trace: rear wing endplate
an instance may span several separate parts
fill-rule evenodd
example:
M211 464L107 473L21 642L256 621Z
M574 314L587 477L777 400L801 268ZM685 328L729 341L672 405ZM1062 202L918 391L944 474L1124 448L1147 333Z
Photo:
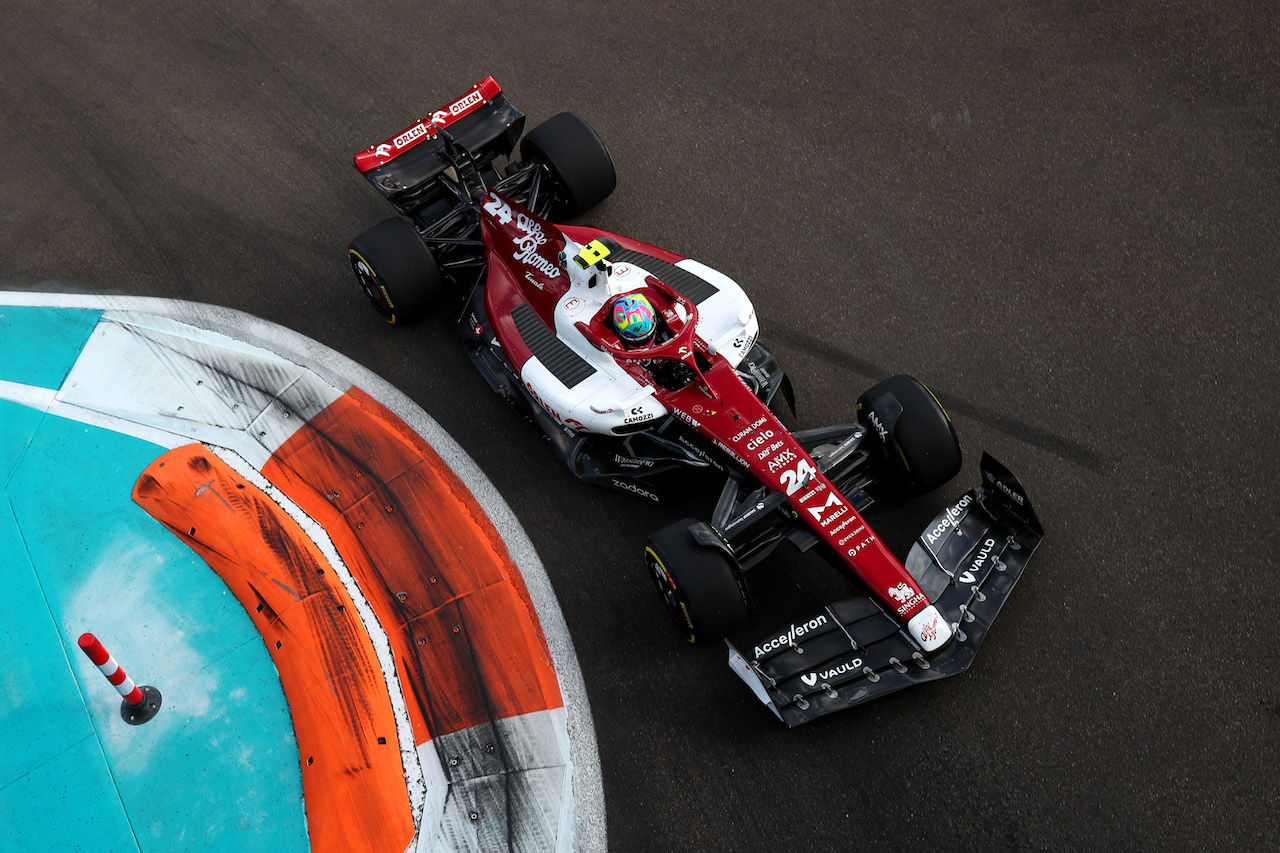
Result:
M353 159L354 166L384 195L388 197L405 189L416 187L443 171L450 165L443 157L444 146L438 132L443 129L478 160L490 159L497 154L510 154L523 130L525 118L522 112L508 102L495 79L491 76L479 82L461 97L416 121L395 135L356 154Z

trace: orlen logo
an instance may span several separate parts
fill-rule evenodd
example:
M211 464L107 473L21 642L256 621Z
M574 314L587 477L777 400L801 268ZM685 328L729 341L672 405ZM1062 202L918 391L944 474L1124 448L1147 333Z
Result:
M483 97L478 90L472 92L450 105L449 110L450 114L456 117L469 107L483 101Z
M426 125L420 122L392 140L393 143L397 149L401 149L405 147L410 143L428 133L428 129Z

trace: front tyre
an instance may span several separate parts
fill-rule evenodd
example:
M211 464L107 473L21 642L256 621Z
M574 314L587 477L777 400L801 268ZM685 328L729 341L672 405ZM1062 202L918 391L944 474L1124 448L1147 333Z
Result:
M393 217L365 232L352 241L349 248L349 261L362 289L379 314L389 323L399 325L421 318L441 299L444 281L439 266L411 223L403 219Z
M872 445L879 447L877 486L886 497L907 498L926 493L944 484L960 471L962 460L961 449L952 423L944 408L928 388L910 376L898 375L881 382L859 397L857 405L858 418L869 431Z
M557 201L553 211L558 217L571 218L586 212L609 196L616 187L616 173L612 159L602 140L584 119L573 112L559 113L530 131L521 143L521 155L524 160L533 160L546 167L555 185Z
M692 519L686 519L659 530L650 538L645 551L647 567L669 615L687 642L698 643L721 638L746 624L748 616L747 598L737 568L728 554L718 546L698 541L692 529L700 523Z

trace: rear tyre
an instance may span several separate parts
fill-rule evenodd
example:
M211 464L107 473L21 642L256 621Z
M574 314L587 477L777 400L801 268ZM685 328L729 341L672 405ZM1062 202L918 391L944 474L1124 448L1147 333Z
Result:
M859 419L869 431L872 445L878 445L880 474L876 479L881 492L888 497L907 498L926 493L944 484L959 472L962 462L961 449L953 426L945 410L928 388L910 376L898 375L881 382L859 397L857 408Z
M669 615L687 642L698 643L721 638L746 624L748 616L747 600L736 566L729 555L718 547L697 541L691 527L700 523L692 519L686 519L659 530L650 538L645 553L647 567Z
M394 217L379 224L353 240L349 248L349 261L363 291L380 315L389 323L398 325L410 322L423 316L440 301L444 286L443 276L436 261L412 225L404 219Z
M586 212L609 196L616 187L616 174L613 162L602 140L586 121L573 112L559 113L530 131L521 143L522 159L536 161L546 166L556 186L557 202L552 212L569 219Z

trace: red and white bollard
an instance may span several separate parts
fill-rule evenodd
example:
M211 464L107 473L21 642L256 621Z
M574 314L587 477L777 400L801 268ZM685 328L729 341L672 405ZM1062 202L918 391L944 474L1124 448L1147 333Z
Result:
M145 723L154 717L160 708L162 698L159 689L147 685L139 686L134 683L97 638L91 633L86 632L80 636L78 643L80 647L90 659L116 688L124 700L121 709L121 716L128 723L135 725Z

